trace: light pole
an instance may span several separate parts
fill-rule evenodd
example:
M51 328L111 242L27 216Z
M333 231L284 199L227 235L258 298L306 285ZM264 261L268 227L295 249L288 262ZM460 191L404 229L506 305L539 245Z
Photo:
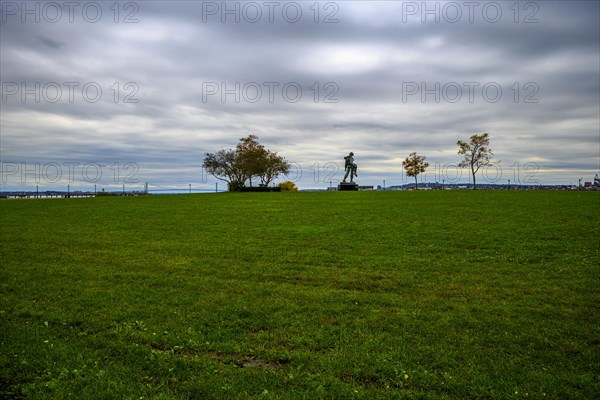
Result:
M383 187L384 191L386 187L386 182L384 178L383 180Z
M510 191L510 179L508 179L508 188Z

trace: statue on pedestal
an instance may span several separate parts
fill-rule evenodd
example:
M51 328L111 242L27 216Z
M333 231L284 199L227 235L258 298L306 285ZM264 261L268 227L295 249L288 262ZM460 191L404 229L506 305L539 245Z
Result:
M345 161L345 174L342 182L346 182L347 177L350 175L350 182L353 182L355 177L357 176L357 166L354 162L354 157L353 159L354 153L350 152L348 156L344 157Z

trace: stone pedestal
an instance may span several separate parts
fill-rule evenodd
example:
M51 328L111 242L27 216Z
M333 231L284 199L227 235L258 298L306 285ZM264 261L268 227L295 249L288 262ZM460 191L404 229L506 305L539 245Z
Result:
M354 190L357 191L358 189L358 184L357 184L354 182L341 182L338 186L338 191L350 191Z

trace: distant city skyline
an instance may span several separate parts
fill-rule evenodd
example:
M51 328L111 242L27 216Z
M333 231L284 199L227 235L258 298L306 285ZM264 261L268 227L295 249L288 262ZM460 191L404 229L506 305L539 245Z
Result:
M290 176L275 180L293 179L301 189L325 189L343 178L343 156L354 151L359 185L404 185L412 182L402 172L402 160L414 151L427 157L430 167L421 179L425 182L469 183L468 171L455 169L460 159L456 142L478 133L489 132L496 165L478 173L478 183L562 185L591 181L600 170L600 37L598 27L599 3L595 1L448 2L352 1L322 2L40 2L1 1L0 74L2 85L0 108L0 190L63 190L67 185L76 190L141 188L148 182L150 189L215 188L216 179L202 172L203 153L234 147L239 138L253 134L267 147L294 164Z

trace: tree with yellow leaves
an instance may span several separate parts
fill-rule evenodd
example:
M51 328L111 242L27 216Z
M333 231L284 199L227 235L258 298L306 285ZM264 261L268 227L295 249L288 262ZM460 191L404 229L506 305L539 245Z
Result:
M418 182L416 177L421 173L425 172L425 170L429 167L429 163L426 162L426 157L417 155L417 153L413 151L402 163L402 165L405 170L407 175L415 178L415 189L417 189Z

